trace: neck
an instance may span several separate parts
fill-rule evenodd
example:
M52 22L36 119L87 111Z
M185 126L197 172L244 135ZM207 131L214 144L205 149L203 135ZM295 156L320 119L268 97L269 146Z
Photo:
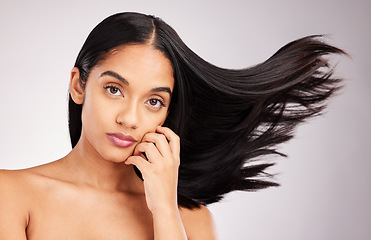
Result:
M133 166L122 163L113 162L105 159L85 140L81 138L77 145L73 149L65 158L65 160L70 171L73 175L74 182L91 186L101 190L126 192L135 193L143 193L143 183L135 173Z

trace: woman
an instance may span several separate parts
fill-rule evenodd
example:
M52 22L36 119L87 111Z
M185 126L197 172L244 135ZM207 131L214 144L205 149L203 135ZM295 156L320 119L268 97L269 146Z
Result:
M314 36L300 39L285 46L265 62L250 68L235 70L222 69L205 62L187 47L172 28L158 18L136 13L120 13L109 17L103 21L90 33L79 54L71 72L69 108L69 123L72 151L64 158L45 165L23 170L0 172L0 239L9 239L215 239L211 215L205 205L219 201L226 193L236 190L255 190L279 184L266 179L265 169L273 164L258 161L262 156L279 153L273 147L290 139L296 124L320 113L326 100L338 89L338 79L333 79L327 62L322 56L343 51L321 42Z

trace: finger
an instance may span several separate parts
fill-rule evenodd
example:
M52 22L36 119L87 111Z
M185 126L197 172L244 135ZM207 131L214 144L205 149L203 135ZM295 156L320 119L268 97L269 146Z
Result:
M172 130L166 127L157 126L157 132L164 134L167 139L168 139L170 148L172 153L173 153L173 156L179 158L180 150L180 140L179 136L175 134Z
M134 156L139 156L144 152L149 162L156 162L157 158L158 159L164 158L162 156L156 147L153 143L146 142L142 142L137 145L134 151Z
M130 156L124 163L127 165L134 165L140 170L142 174L145 174L150 165L150 163L148 162L143 158L139 156Z
M154 143L162 156L166 158L172 156L172 152L170 148L169 143L167 139L164 134L156 133L148 133L143 137L142 141L145 142L147 142Z

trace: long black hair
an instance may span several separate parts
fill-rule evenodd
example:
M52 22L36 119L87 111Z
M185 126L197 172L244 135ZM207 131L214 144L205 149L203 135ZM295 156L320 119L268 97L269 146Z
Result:
M74 66L80 69L80 83L83 87L88 77L90 70L104 58L111 49L126 44L150 44L163 53L171 62L174 74L175 85L167 119L164 124L181 137L181 150L178 187L178 200L180 206L191 208L219 201L226 193L236 190L252 191L279 185L264 171L274 163L261 161L263 156L274 154L284 155L276 150L275 146L292 138L294 127L308 118L320 114L325 106L327 100L340 86L340 79L332 77L332 70L325 56L331 54L345 54L342 50L322 42L320 36L308 36L285 45L266 61L255 66L238 70L220 68L205 61L186 46L174 30L162 20L153 16L136 13L119 13L106 18L91 31L78 56ZM69 126L72 148L76 145L80 137L82 125L81 120L82 105L75 104L70 95L69 100Z

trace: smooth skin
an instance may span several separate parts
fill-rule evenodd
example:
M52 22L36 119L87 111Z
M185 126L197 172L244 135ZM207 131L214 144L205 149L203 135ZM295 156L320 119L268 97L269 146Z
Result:
M76 104L83 104L82 119L82 132L79 142L67 156L51 163L29 169L10 171L0 170L0 239L5 240L75 240L150 239L163 240L190 239L201 240L216 239L211 215L205 206L194 210L177 207L177 187L179 163L180 139L171 129L161 126L165 121L174 85L173 71L170 62L160 51L156 50L150 45L126 45L111 51L105 59L92 69L85 87L79 84L79 70L75 67L71 73L70 93ZM133 145L125 148L117 146L107 138L107 133L121 133L131 136L138 141ZM136 165L142 173L144 181L140 180L135 173L132 165ZM148 161L143 157L142 152L146 154Z

